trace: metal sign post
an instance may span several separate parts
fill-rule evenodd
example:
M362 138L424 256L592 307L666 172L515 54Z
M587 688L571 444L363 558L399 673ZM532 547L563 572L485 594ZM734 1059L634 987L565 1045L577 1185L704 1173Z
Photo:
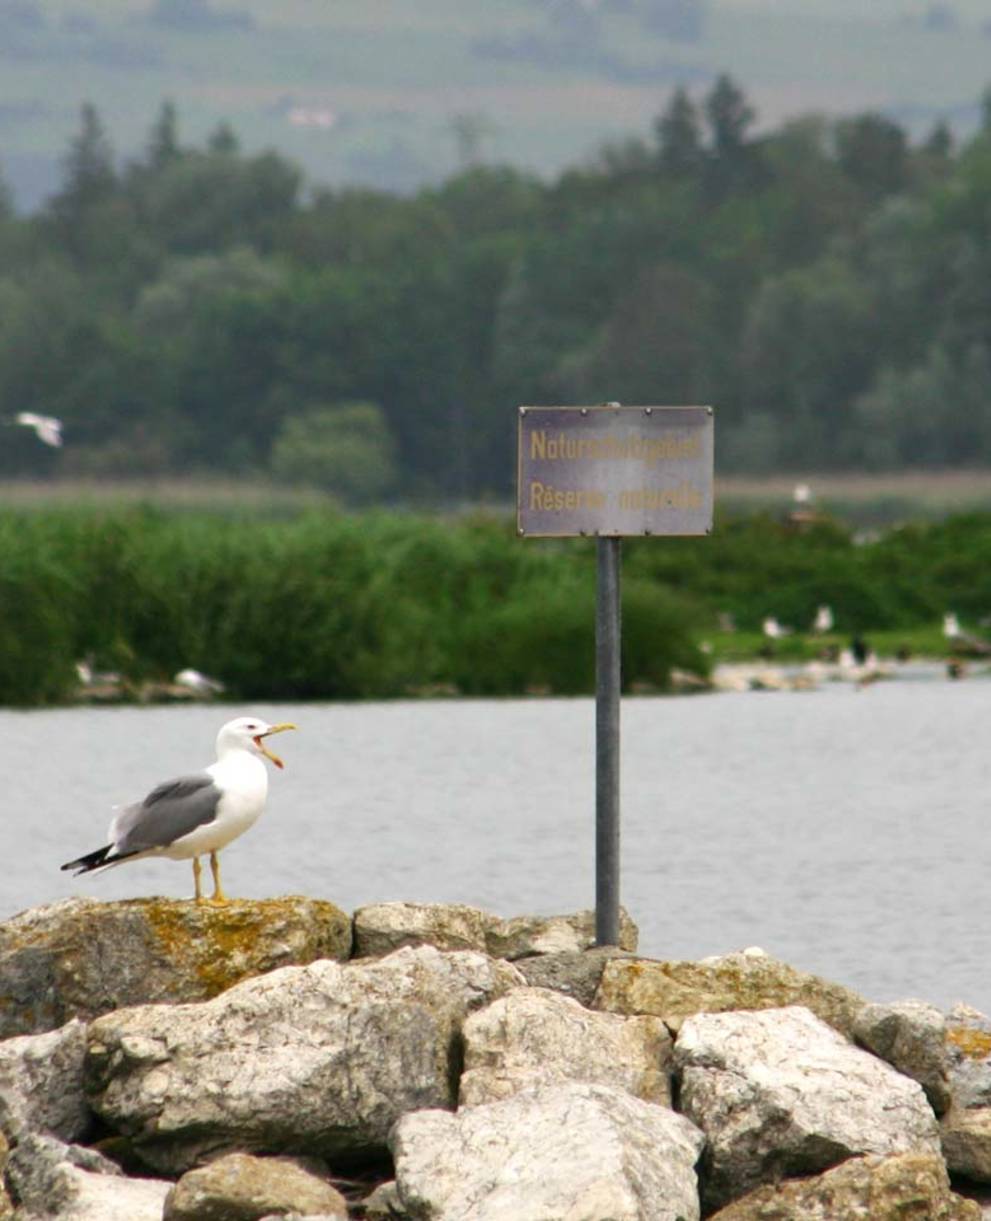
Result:
M599 407L520 407L519 412L518 481L518 532L523 537L597 537L596 652L596 944L619 944L620 882L620 845L621 537L635 535L700 535L712 532L713 412L709 407L624 407L612 403Z
M619 945L620 873L620 702L621 680L621 538L599 537L597 543L596 652L596 945Z

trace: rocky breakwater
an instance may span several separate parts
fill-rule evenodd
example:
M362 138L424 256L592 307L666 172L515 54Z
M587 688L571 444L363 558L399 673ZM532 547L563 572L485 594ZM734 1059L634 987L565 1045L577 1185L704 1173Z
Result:
M690 964L637 957L635 927L625 918L622 949L593 949L592 914L505 920L469 907L395 903L359 909L351 918L328 903L290 898L263 903L68 902L26 913L0 926L0 1219L82 1221L254 1221L263 1217L368 1218L425 1221L829 1221L979 1221L979 1184L991 1183L991 1021L963 1007L946 1014L918 1002L881 1006L753 950Z

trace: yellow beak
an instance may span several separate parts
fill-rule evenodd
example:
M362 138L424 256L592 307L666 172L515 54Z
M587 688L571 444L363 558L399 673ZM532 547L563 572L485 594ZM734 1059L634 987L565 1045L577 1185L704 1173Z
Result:
M266 748L261 739L286 730L296 730L297 726L292 723L280 723L269 727L264 733L257 736L254 740L260 751L268 758L280 769L284 768L284 764L281 758Z

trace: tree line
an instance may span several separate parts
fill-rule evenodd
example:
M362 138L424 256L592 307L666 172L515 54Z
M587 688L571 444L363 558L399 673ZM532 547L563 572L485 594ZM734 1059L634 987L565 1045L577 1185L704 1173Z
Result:
M978 132L960 145L943 123L919 141L883 114L798 118L764 133L741 86L723 75L704 94L675 89L647 133L606 147L549 182L509 166L477 165L409 196L306 184L298 168L278 153L246 154L229 126L220 125L200 148L184 143L175 106L164 102L138 157L121 164L97 109L86 103L64 158L59 190L34 215L20 216L0 184L0 419L28 410L58 416L65 424L65 450L47 451L26 430L4 429L0 473L129 476L153 473L259 475L325 486L346 501L505 499L514 482L515 408L522 403L712 403L717 407L718 464L723 471L929 468L991 461L991 96Z

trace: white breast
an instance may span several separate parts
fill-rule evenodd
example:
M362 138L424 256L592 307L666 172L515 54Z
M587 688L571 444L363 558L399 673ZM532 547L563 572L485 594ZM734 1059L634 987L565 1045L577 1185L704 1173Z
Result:
M220 760L206 769L222 791L215 820L176 841L162 854L175 859L182 859L219 850L250 828L263 812L267 798L268 778L264 762L246 751L230 751Z

